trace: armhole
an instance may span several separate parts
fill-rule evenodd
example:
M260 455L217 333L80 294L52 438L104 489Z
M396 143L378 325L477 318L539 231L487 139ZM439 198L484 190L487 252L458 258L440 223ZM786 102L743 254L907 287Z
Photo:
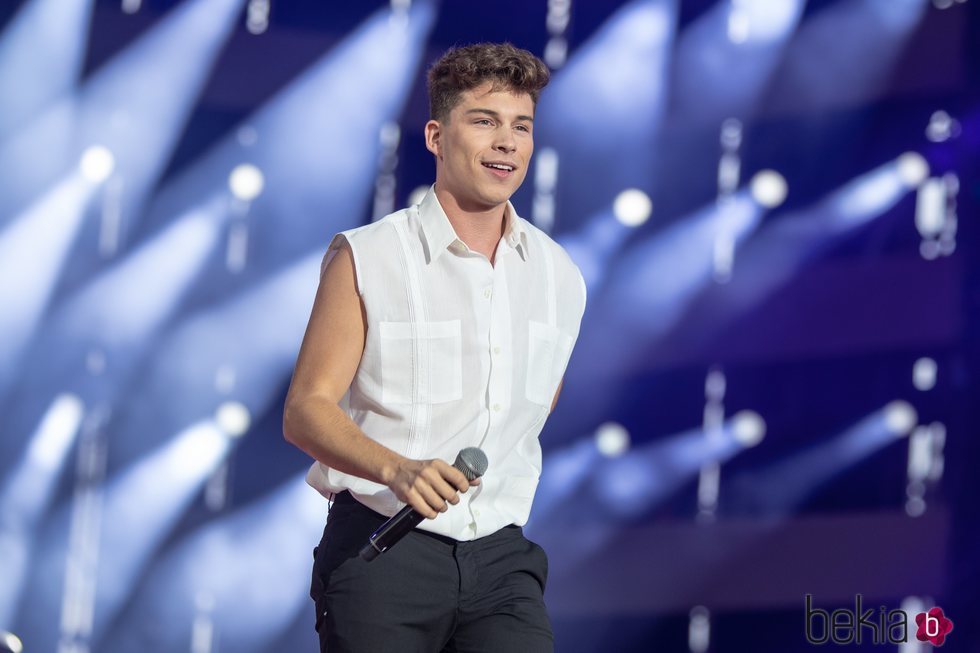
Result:
M358 258L357 252L350 238L343 231L334 236L329 245L321 263L320 272L321 280L327 267L337 253L347 244L351 252L355 278L355 288L358 296L363 296L363 287L361 275L361 267Z

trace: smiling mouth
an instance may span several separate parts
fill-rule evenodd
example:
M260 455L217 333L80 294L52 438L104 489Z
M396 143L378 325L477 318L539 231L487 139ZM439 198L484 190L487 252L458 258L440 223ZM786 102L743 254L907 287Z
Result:
M515 167L511 165L507 164L499 163L487 163L485 162L481 164L486 168L504 173L509 173L514 171Z

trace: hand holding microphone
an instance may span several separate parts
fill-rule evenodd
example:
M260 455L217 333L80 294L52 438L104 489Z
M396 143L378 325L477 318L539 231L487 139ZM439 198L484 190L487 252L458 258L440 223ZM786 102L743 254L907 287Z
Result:
M423 520L426 516L408 504L394 516L381 525L371 536L360 552L360 556L367 561L372 560L395 544ZM475 447L468 447L459 452L453 466L457 470L462 473L467 482L466 486L456 488L461 491L465 491L470 483L476 480L485 473L488 463L486 456L483 451ZM428 497L423 497L431 506L435 503ZM434 495L435 491L429 487L428 491Z

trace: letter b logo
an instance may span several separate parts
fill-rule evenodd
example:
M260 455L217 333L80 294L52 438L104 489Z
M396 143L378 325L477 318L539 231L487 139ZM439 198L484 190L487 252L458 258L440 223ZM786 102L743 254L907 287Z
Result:
M806 638L809 644L824 644L830 641L832 624L830 614L825 610L812 607L812 595L806 594L805 599ZM818 629L822 634L817 634Z

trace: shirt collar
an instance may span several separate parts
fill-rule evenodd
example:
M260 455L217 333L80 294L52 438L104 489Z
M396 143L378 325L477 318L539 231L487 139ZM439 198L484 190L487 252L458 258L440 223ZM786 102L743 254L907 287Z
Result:
M428 263L434 261L446 250L455 243L464 244L455 231L435 193L433 184L418 206L420 220L423 234L427 246ZM527 235L523 223L509 200L504 213L505 225L503 239L510 247L518 251L523 259L527 259Z

